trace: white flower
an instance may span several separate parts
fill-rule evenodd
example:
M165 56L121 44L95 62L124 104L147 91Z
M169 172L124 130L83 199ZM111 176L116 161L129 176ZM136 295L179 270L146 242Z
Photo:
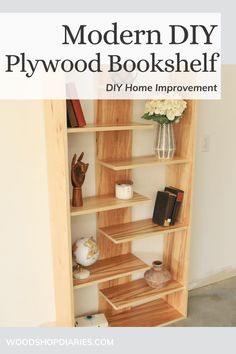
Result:
M175 111L170 109L169 109L166 114L167 118L171 121L173 121L175 119L176 115Z
M147 113L150 115L161 115L166 116L169 121L174 121L178 116L179 118L175 121L178 122L187 106L187 105L186 101L182 100L150 100L152 101L147 101L145 105L145 113Z

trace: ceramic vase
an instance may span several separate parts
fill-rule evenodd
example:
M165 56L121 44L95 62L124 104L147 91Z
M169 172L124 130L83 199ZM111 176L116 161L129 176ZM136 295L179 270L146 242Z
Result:
M158 288L156 289L162 288L171 280L171 276L170 272L166 269L163 268L163 265L161 261L160 261L157 260L152 263L152 268L146 271L144 275L144 277L148 285L153 288Z

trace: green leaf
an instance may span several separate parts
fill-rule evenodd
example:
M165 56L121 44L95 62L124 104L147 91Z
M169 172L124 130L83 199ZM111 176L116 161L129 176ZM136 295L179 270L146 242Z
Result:
M145 113L142 117L143 119L156 121L157 122L160 124L169 124L173 123L182 117L182 116L175 117L174 121L173 119L172 121L167 118L167 116L158 114L157 116L157 114L151 115L148 114L150 113Z
M151 115L148 114L150 113L145 113L142 117L142 118L147 120L151 120L153 116Z

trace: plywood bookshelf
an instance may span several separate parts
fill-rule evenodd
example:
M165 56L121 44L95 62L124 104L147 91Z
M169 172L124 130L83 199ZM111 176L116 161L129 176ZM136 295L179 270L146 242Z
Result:
M66 106L64 101L45 101L45 118L47 145L52 239L54 262L54 278L57 326L74 326L74 292L81 288L96 284L99 288L99 312L104 312L108 320L110 326L162 326L186 317L188 296L187 281L190 234L195 130L196 123L195 102L189 101L183 120L174 126L177 143L176 157L172 160L161 161L153 156L132 157L132 133L134 129L153 129L154 125L132 122L132 100L99 100L96 104L96 118L94 123L82 128L66 128ZM114 186L116 181L122 179L132 179L132 169L141 167L156 166L157 172L160 165L166 169L166 185L172 185L184 190L185 194L180 216L176 224L170 227L161 227L152 223L151 219L132 221L131 210L133 206L151 202L149 197L135 193L133 199L127 201L117 200L114 196ZM96 196L84 198L84 206L79 208L72 208L69 201L68 154L68 140L73 134L96 133ZM96 212L97 220L97 238L100 250L100 259L90 267L91 276L85 280L72 280L71 242L71 218ZM132 280L132 274L149 269L148 265L131 253L131 243L135 240L160 235L164 236L163 262L172 274L173 279L164 289L153 289L147 286L144 279Z

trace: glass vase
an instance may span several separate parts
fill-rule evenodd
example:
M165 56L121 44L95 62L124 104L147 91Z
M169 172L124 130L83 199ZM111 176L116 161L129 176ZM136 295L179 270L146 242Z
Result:
M155 155L160 159L171 159L174 157L176 149L175 137L174 134L173 123L165 124L159 124L158 122L157 127L157 132L155 148Z

